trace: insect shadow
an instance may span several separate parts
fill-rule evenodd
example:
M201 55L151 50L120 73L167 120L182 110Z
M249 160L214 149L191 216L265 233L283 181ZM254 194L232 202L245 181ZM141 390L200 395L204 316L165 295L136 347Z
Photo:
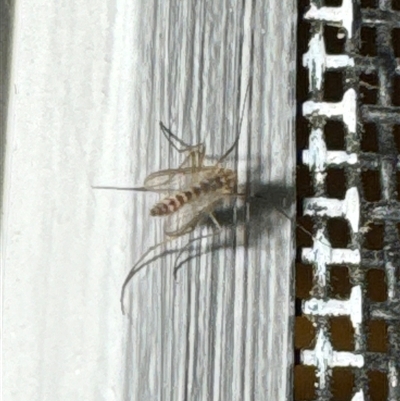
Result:
M258 243L260 238L265 238L266 230L272 232L280 229L279 220L273 217L277 213L284 219L292 220L290 208L284 205L292 205L294 198L294 191L293 187L285 187L284 185L259 183L252 181L252 191L253 195L248 194L245 198L245 202L239 205L235 205L230 208L222 208L214 211L214 215L224 232L242 227L246 231L245 239L245 243L239 244L235 235L225 235L224 238L216 234L211 242L199 252L195 246L198 238L194 238L192 242L188 242L187 246L179 252L175 261L173 273L176 279L177 272L189 262L193 258L198 256L241 245L249 249L253 247ZM206 220L203 224L212 230L213 226L212 221ZM179 259L185 249L189 256L181 260Z

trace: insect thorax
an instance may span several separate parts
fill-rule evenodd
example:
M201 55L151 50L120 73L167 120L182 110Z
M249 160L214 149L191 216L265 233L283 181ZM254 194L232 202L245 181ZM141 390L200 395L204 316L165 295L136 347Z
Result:
M182 191L174 195L165 198L159 202L150 210L150 214L153 216L169 215L177 211L184 205L195 200L199 200L201 197L211 193L217 193L221 198L225 195L234 194L236 189L237 181L236 173L230 169L226 169L221 167L216 167L216 169L208 172L207 176L194 185L190 186L186 191Z

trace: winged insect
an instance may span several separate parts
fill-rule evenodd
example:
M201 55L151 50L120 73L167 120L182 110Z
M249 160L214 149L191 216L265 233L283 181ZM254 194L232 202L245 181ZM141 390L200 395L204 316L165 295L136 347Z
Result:
M150 216L161 216L166 218L164 229L166 239L152 246L141 256L128 273L122 286L120 299L122 313L125 314L124 301L126 287L132 278L146 263L142 263L147 256L161 246L174 239L190 233L207 217L213 221L218 231L221 227L212 212L227 199L237 196L237 175L235 171L223 166L223 162L235 148L239 140L244 108L249 88L248 84L245 95L242 113L240 120L238 133L231 147L212 165L205 165L206 153L205 144L189 145L174 134L160 121L160 130L174 149L186 155L180 166L174 169L166 169L152 173L145 178L143 187L135 188L97 186L93 188L144 191L169 194L160 199L150 210ZM179 254L177 260L185 249L195 241L214 235L213 233L190 240ZM178 270L174 267L174 274Z

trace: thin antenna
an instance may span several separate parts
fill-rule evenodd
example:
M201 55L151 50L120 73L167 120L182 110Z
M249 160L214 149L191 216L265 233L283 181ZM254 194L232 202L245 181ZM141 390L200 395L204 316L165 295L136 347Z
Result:
M239 126L239 130L235 140L231 146L227 151L218 161L218 163L221 163L232 151L237 145L240 137L242 124L244 115L244 113L246 102L247 97L250 86L251 81L249 80L246 90L246 91L243 104L242 107L240 122Z
M111 189L116 190L131 191L148 192L148 191L149 190L144 187L123 187L105 186L92 186L93 189L107 189L105 190Z

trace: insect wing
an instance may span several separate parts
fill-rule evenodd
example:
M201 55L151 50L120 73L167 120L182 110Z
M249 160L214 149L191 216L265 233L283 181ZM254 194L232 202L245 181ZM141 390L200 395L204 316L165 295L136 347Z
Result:
M180 169L168 169L155 172L147 176L144 182L144 187L149 191L158 192L179 191L181 186L183 185L183 181L185 180L186 172Z
M185 204L177 211L168 216L164 227L164 231L167 236L174 237L179 237L192 231L202 219L206 218L208 213L212 212L218 204L222 201L223 197L219 192L215 191L209 194L205 194L194 200Z
M156 192L177 192L186 190L200 182L206 176L216 169L214 166L208 166L195 170L194 168L190 167L175 169L168 169L155 172L146 177L144 184L144 188L149 191Z

